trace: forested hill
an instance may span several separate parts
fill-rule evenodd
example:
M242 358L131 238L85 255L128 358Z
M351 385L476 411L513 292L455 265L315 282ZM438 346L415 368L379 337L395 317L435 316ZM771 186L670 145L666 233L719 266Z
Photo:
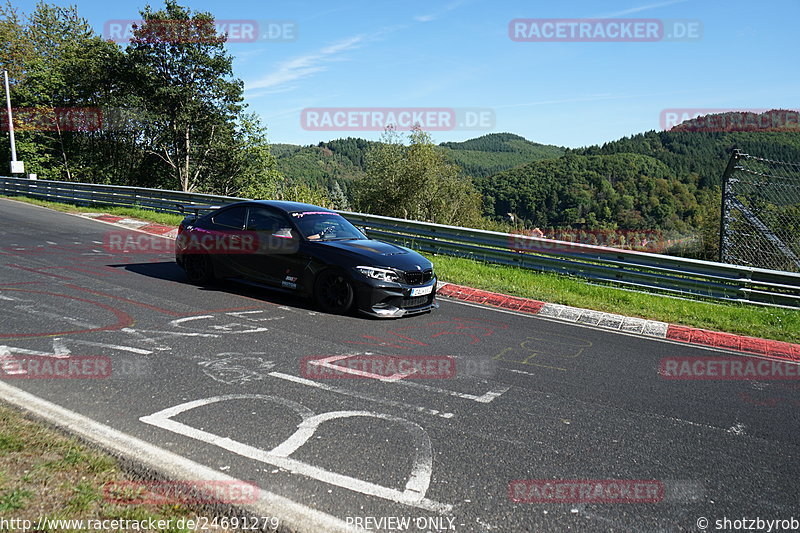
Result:
M624 153L635 153L653 157L663 162L680 178L684 179L693 174L690 181L697 181L700 188L720 185L723 172L733 149L738 148L749 154L784 161L800 161L800 131L795 114L793 123L790 115L774 110L761 114L725 113L708 115L683 122L668 131L650 131L596 146L570 151L578 155L606 155ZM765 127L756 127L761 123Z
M637 154L621 154L598 156L583 156L570 153L560 158L533 162L477 181L488 211L499 215L511 213L537 227L616 227L630 229L658 229L686 231L703 224L706 214L704 205L709 203L712 192L700 190L692 183L685 183L674 178L674 172L666 165L653 157Z
M448 160L461 166L465 173L477 178L488 176L507 169L533 161L560 157L565 152L565 148L557 146L534 143L518 135L507 133L497 133L487 135L461 142L445 142L438 145L443 149Z
M332 192L338 188L348 197L352 197L350 190L352 182L361 179L366 176L364 158L371 142L361 139L348 138L309 146L303 146L287 144L272 144L272 153L276 158L276 167L290 182L306 184L314 188L322 188Z
M363 177L366 170L365 154L377 143L360 138L349 137L320 143L315 146L303 146L283 144L273 145L272 153L277 157L278 168L290 179L302 181L315 185L331 187L334 181L347 190L346 182ZM475 178L488 176L507 169L533 161L561 156L566 151L563 147L539 144L529 141L520 136L508 133L491 134L461 142L444 142L436 148L442 151L448 161L459 165L465 173Z

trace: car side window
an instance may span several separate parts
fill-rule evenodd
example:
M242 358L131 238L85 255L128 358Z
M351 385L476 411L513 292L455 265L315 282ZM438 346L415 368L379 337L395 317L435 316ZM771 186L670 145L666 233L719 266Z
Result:
M222 211L214 216L212 219L214 224L239 230L243 229L246 211L246 207L234 207Z
M281 228L289 227L290 225L286 218L277 213L264 208L252 207L249 210L246 228L252 231L268 231L273 232L277 231Z

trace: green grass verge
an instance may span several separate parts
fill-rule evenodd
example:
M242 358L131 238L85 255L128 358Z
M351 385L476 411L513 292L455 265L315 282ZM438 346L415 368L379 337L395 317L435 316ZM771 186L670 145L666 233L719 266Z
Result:
M159 533L193 531L198 529L178 528L180 518L194 519L198 516L208 516L181 504L149 504L140 502L148 497L146 492L132 493L128 501L140 500L130 504L125 503L125 498L106 498L106 485L138 488L135 481L121 470L113 458L105 454L87 448L75 439L28 418L16 409L0 404L0 517L7 519L30 520L34 526L41 516L53 519L113 520L122 519L141 521L148 520L169 520L172 527L159 530ZM76 530L44 528L44 531L61 533Z
M489 264L472 260L438 255L434 257L428 257L435 262L437 273L441 280L477 288L554 303L656 320L702 328L790 342L800 342L800 310L794 310L733 303L716 303L667 297L656 294L637 292L610 287L590 284L583 280L557 274L540 273L520 268Z
M714 330L791 342L800 342L800 310L765 307L746 304L719 303L673 298L655 294L637 292L606 286L590 284L583 280L557 274L540 273L524 269L446 256L425 254L435 261L437 273L441 280L482 289L549 302ZM14 199L69 212L102 212L146 220L168 225L177 225L183 218L178 215L165 214L141 209L97 206L87 208L21 197L12 197Z

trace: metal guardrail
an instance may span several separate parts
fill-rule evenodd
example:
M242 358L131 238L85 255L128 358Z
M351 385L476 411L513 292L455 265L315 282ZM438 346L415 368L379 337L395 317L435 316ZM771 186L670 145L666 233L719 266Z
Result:
M107 205L123 207L132 207L179 214L178 204L193 205L220 205L246 200L242 198L199 194L159 189L140 188L128 186L109 185L16 178L0 177L0 191L7 195L23 195L51 201L92 205Z
M352 223L364 227L370 237L400 244L425 252L469 258L541 271L565 274L594 281L609 282L633 289L654 290L681 296L690 296L774 306L800 307L800 274L698 260L512 234L436 224L358 213L342 212ZM244 199L240 198L132 187L0 177L0 192L6 195L21 195L59 202L135 207L179 214L178 205L224 205Z

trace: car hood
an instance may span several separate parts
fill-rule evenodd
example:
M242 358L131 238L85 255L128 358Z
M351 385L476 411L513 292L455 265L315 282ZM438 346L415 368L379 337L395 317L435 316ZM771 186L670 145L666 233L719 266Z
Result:
M330 250L335 250L346 253L353 261L361 261L365 266L383 266L406 270L412 270L432 268L432 263L416 252L407 248L393 244L370 239L360 239L362 240L332 241L320 243Z

